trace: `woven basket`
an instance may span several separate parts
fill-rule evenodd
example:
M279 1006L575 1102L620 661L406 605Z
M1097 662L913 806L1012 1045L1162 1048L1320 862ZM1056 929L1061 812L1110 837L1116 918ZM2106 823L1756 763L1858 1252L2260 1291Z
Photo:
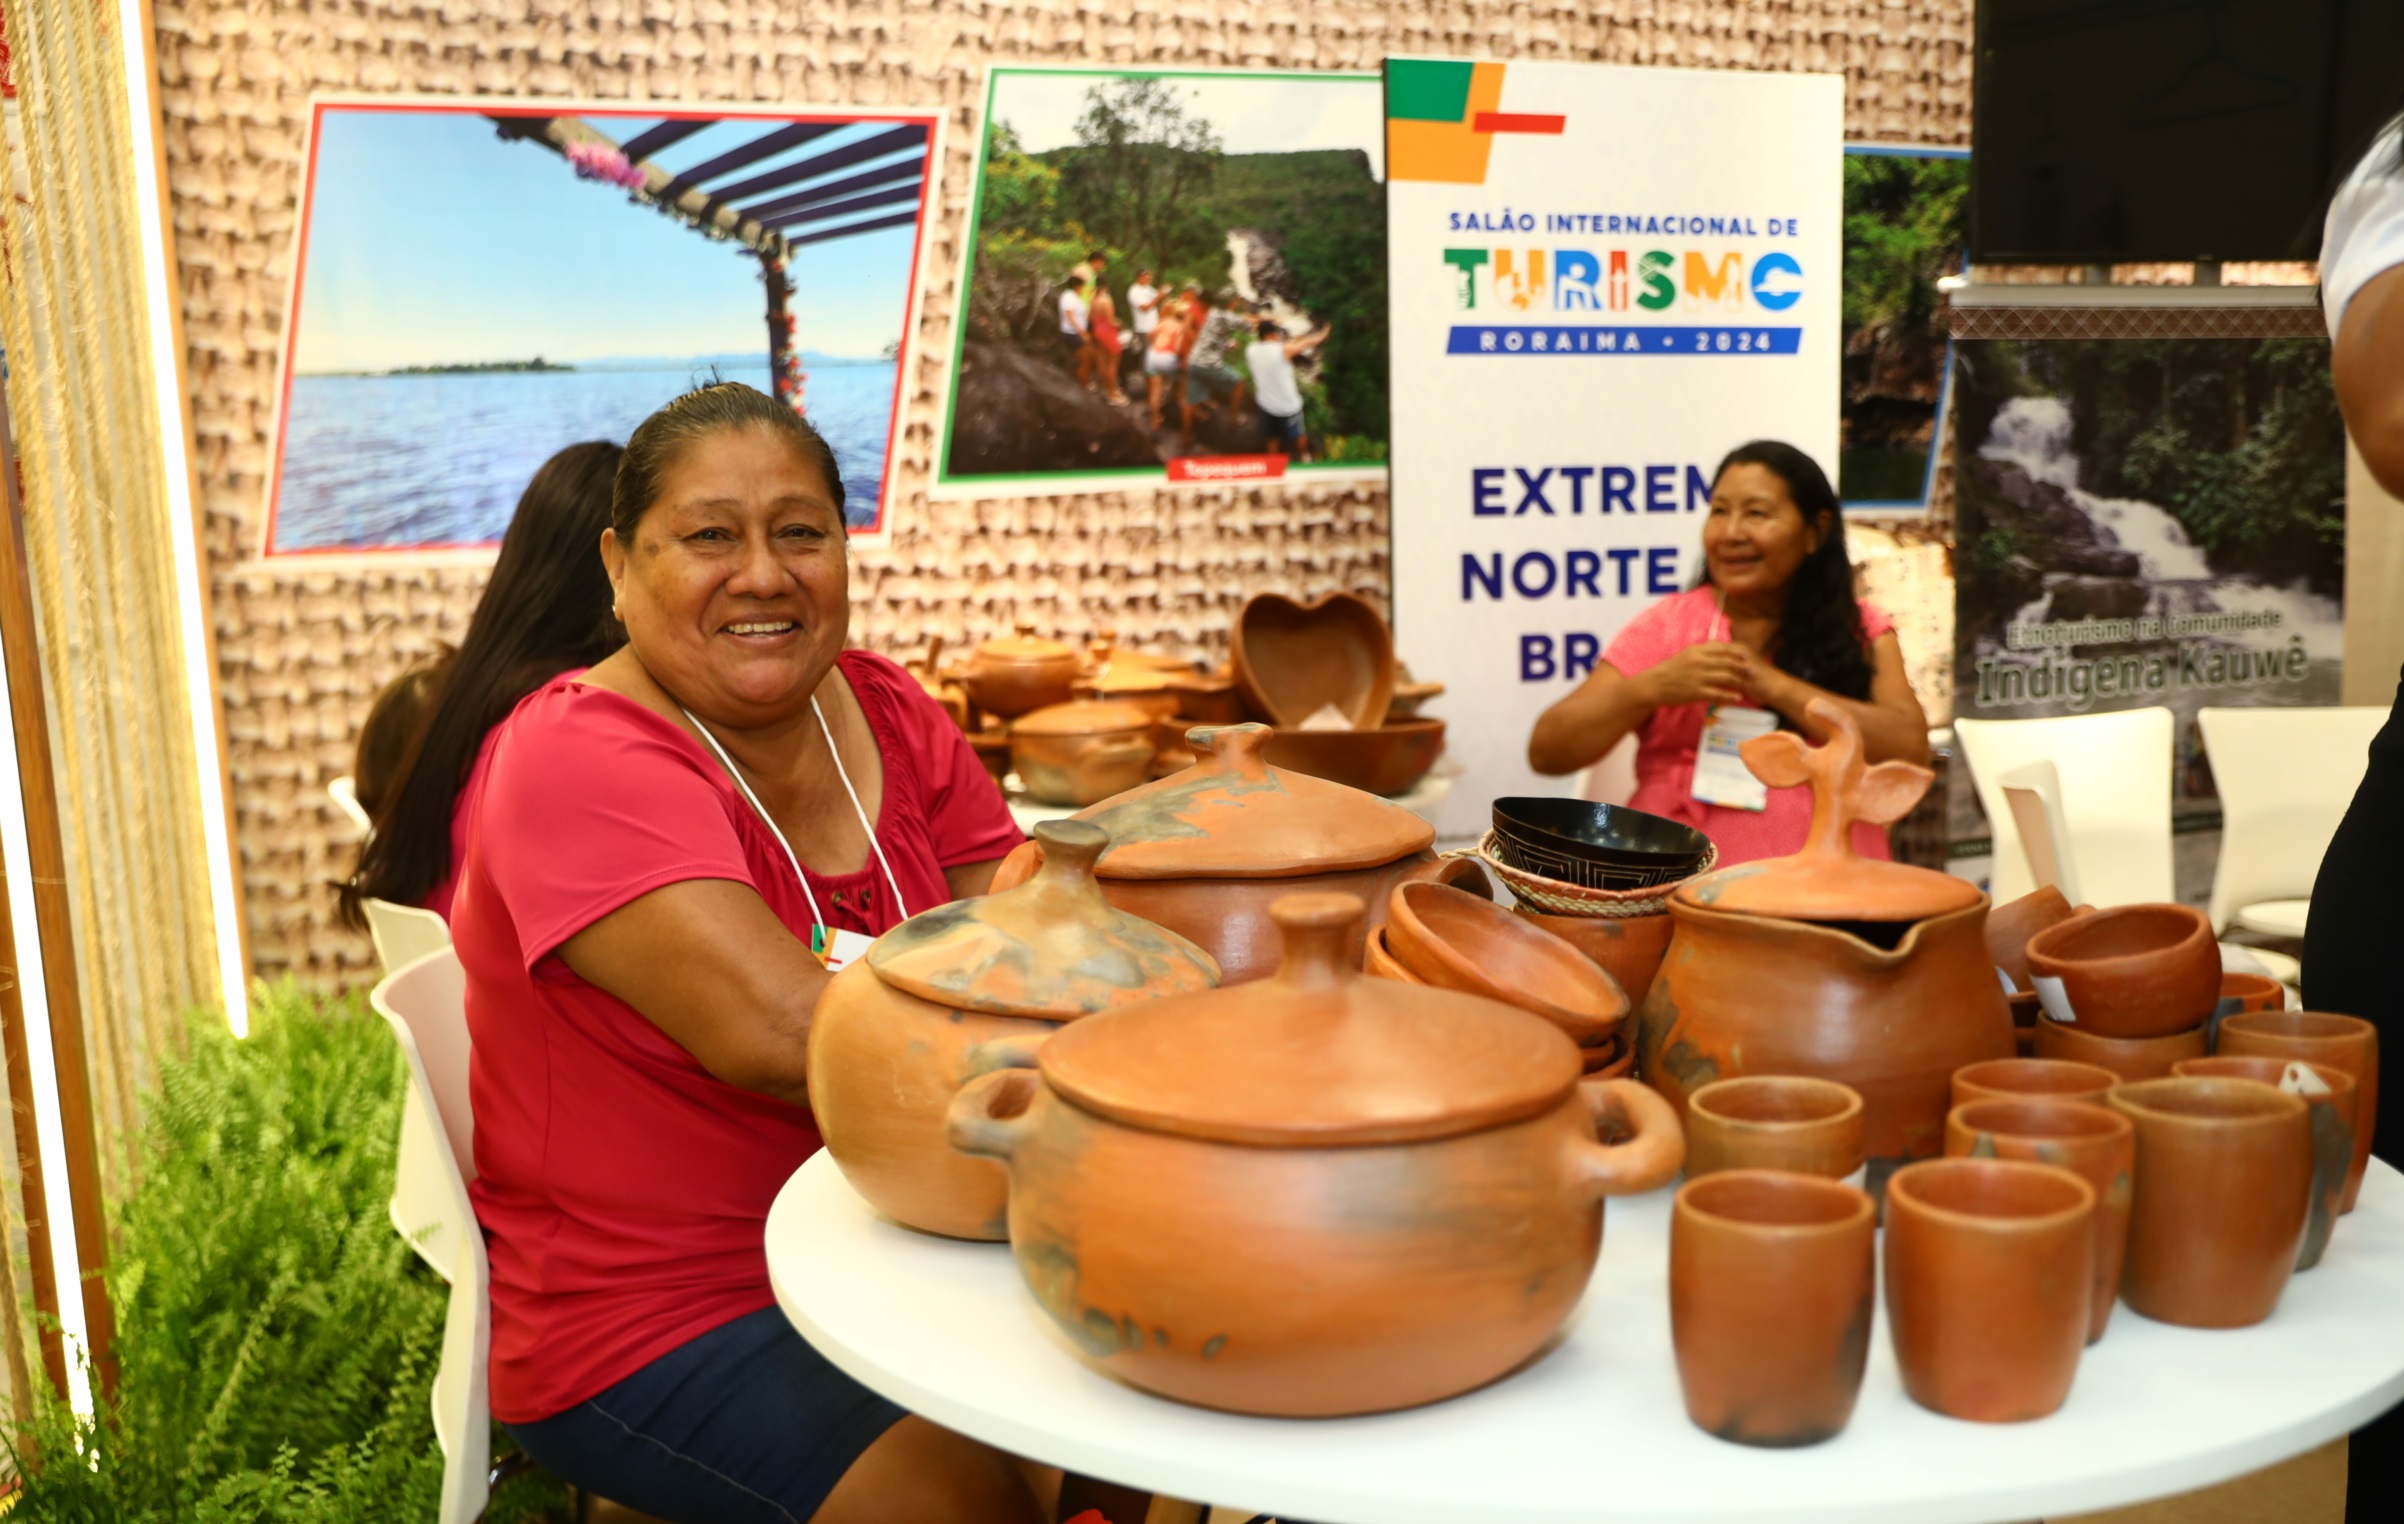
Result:
M1666 913L1670 896L1684 880L1632 890L1598 890L1533 874L1503 862L1494 849L1494 836L1490 830L1470 855L1477 857L1523 904L1544 913L1587 918L1632 918ZM1705 855L1693 878L1709 872L1717 865L1717 851L1714 845Z

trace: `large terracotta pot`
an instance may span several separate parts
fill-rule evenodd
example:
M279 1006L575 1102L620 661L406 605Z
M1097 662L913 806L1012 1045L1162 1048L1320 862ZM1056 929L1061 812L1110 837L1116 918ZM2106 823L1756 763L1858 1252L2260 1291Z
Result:
M1093 863L1108 842L1101 829L1078 822L1045 822L1035 830L1048 849L1044 867L1031 881L1006 893L949 904L913 917L879 938L864 958L841 971L820 998L811 1029L807 1068L812 1109L828 1150L854 1189L879 1209L909 1226L958 1238L1003 1238L1005 1178L998 1165L951 1150L944 1136L945 1111L962 1083L991 1069L1025 1061L1063 1022L1156 996L1206 990L1216 982L1216 965L1190 942L1110 907L1093 879Z
M1476 996L1357 975L1347 952L1366 909L1351 895L1300 894L1278 902L1287 955L1275 978L1240 990L1155 1001L1075 1023L1042 1047L1037 1073L997 1072L970 1083L951 1109L954 1145L1009 1162L1012 1252L1036 1300L1087 1356L1128 1382L1182 1401L1247 1413L1324 1417L1435 1402L1502 1376L1543 1348L1581 1296L1599 1253L1603 1197L1665 1184L1683 1153L1677 1120L1653 1093L1630 1081L1580 1081L1575 1047L1543 1019Z
M1434 829L1410 811L1358 790L1270 766L1262 754L1269 727L1251 724L1190 732L1202 752L1194 766L1080 811L1076 818L1102 825L1113 842L1096 869L1104 893L1114 906L1184 936L1211 952L1229 985L1267 976L1277 965L1280 945L1269 910L1275 900L1301 890L1354 894L1371 906L1370 921L1354 930L1347 961L1360 964L1368 926L1383 925L1391 890L1404 882L1431 881L1482 890L1484 874L1473 859L1438 859L1430 849ZM995 874L997 891L1025 881L1042 857L1032 842L1010 853Z
M1976 888L1941 873L1853 857L1849 829L1856 819L1890 821L1909 809L1932 775L1896 761L1865 768L1856 723L1830 703L1816 700L1809 712L1832 738L1815 750L1787 731L1756 738L1743 747L1747 764L1772 787L1812 783L1816 802L1807 845L1795 857L1742 864L1687 881L1671 897L1674 936L1642 1009L1638 1067L1682 1113L1688 1093L1715 1080L1749 1074L1805 1075L1837 1081L1859 1092L1864 1102L1864 1145L1874 1187L1900 1163L1941 1153L1952 1072L1966 1064L2015 1054L2010 1016L1983 937L1987 900Z
M1139 704L1085 700L1050 706L1022 716L1010 726L1012 758L1021 781L1031 795L1049 804L1085 806L1107 799L1147 780L1154 754L1151 733L1154 717Z
M962 675L968 696L981 711L1007 719L1069 700L1084 667L1077 652L1066 644L1034 636L1032 624L1021 624L1014 636L988 640L976 647Z

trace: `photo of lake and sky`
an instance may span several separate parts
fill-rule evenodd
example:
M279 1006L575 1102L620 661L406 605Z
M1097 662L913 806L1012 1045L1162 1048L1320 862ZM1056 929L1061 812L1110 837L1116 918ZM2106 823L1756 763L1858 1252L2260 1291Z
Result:
M319 105L270 513L269 554L469 546L497 542L529 477L557 449L590 438L622 442L648 413L694 385L721 378L772 389L760 258L739 242L712 239L603 179L587 179L550 147L502 136L491 117L470 109ZM806 416L834 447L854 528L880 528L892 412L918 227L909 223L793 247L786 267ZM739 115L715 120L646 157L674 175L779 128L788 118ZM892 121L849 123L745 168L746 175L866 141ZM662 118L564 110L620 144L659 126Z

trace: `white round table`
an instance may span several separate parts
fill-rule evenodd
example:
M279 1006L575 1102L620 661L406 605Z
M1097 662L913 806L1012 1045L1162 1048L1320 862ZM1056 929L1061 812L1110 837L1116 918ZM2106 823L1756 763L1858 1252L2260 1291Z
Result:
M1684 1417L1670 1343L1666 1291L1668 1191L1609 1203L1602 1264L1564 1340L1514 1376L1461 1398L1408 1412L1339 1420L1263 1420L1191 1408L1142 1393L1084 1364L1024 1290L1007 1248L922 1236L873 1213L822 1152L794 1175L773 1206L765 1236L772 1279L782 1308L809 1341L856 1379L925 1417L1017 1454L1167 1496L1334 1524L1547 1524L1575 1520L1678 1524L2000 1524L2097 1509L2183 1492L2258 1469L2345 1434L2404 1395L2404 1178L2378 1161L2319 1267L2294 1279L2274 1317L2253 1329L2204 1333L2152 1323L2119 1306L2104 1340L2087 1351L2067 1406L2046 1421L1983 1426L1921 1410L1904 1395L1881 1317L1853 1423L1825 1445L1784 1451L1750 1449L1708 1437Z

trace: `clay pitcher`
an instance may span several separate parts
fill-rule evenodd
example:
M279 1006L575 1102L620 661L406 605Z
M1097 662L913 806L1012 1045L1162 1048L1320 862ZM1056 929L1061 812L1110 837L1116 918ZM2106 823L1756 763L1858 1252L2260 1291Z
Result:
M1673 938L1641 1011L1639 1072L1683 1114L1687 1095L1712 1081L1748 1074L1804 1075L1837 1081L1859 1091L1864 1103L1864 1146L1873 1188L1904 1161L1941 1154L1952 1072L1968 1063L2014 1056L2012 1021L1984 939L1987 898L1973 886L1938 872L1854 857L1849 841L1853 821L1889 822L1909 811L1934 775L1900 761L1864 766L1858 726L1824 699L1808 712L1830 740L1814 749L1787 731L1755 738L1742 749L1748 766L1773 787L1810 783L1816 799L1807 844L1793 857L1736 865L1686 882L1672 896Z

